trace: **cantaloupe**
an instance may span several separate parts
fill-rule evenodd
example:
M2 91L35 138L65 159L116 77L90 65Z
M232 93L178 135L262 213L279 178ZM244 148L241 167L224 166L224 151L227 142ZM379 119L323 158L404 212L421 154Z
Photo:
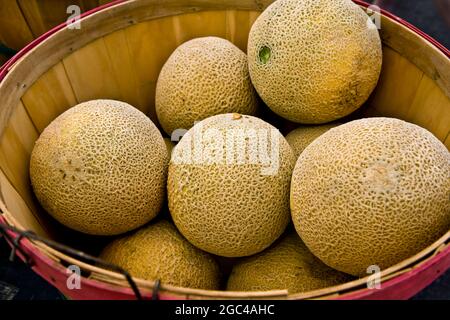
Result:
M185 42L175 50L164 65L157 80L155 104L159 122L165 131L170 135L176 129L189 129L193 126L195 121L199 121L214 115L235 112L245 114L255 114L257 107L257 95L251 83L248 71L247 55L229 41L218 37L202 37Z
M171 223L163 220L156 223L148 225L129 235L114 240L100 253L100 258L107 262L114 264L126 270L134 277L149 280L160 280L162 284L166 284L183 287L215 290L219 289L220 279L220 272L218 264L211 255L196 248L185 239L181 235Z
M175 145L171 140L170 138L164 138L164 142L165 144L169 155L171 155L173 149Z
M255 117L237 114L224 114L208 118L198 123L185 134L174 150L169 166L168 185L168 201L171 214L176 225L182 234L194 245L205 251L227 257L236 257L252 255L265 249L279 237L290 220L289 209L289 192L291 175L295 161L291 148L279 131L269 124Z
M314 141L304 150L297 161L292 177L291 194L291 212L296 230L310 250L326 264L338 270L355 275L367 275L367 270L372 264L384 269L413 255L432 243L450 229L450 153L440 141L428 131L416 125L392 118L369 118L350 122L329 130Z
M294 232L264 251L256 255L242 259L233 268L227 283L227 290L236 291L262 291L282 289L287 289L290 294L304 292L332 286L351 280L353 277L335 270L327 266L312 254L301 240L298 235Z
M42 132L34 147L30 162L30 177L35 194L44 208L61 223L75 230L94 235L116 235L138 227L149 221L157 215L165 197L165 189L168 159L168 153L160 132L150 119L137 109L123 102L111 100L93 100L73 107L59 116Z
M250 31L248 45L249 70L252 82L260 96L269 107L280 116L297 123L318 124L329 122L347 115L355 110L365 102L377 83L381 68L382 58L381 43L377 28L364 11L350 0L319 1L315 0L278 0L273 3L257 18Z
M324 124L326 125L312 126L302 126L297 128L293 130L287 135L286 134L286 139L293 151L296 158L299 156L308 145L322 134L330 129L339 125L340 124Z

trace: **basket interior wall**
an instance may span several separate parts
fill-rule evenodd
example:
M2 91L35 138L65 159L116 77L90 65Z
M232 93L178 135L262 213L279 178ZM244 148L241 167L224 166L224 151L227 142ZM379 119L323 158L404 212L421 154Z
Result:
M113 1L111 0L2 0L0 7L0 42L7 46L16 50L19 50L35 38L68 19L70 15L67 12L68 7L72 5L78 6L81 12L85 12L98 6Z
M75 104L91 99L102 98L118 99L130 103L148 115L155 123L154 95L156 82L160 69L173 50L180 44L192 38L203 36L217 36L229 39L245 52L249 28L260 13L256 11L221 10L198 12L155 19L137 23L97 38L61 59L52 63L52 67L44 71L33 84L26 89L20 99L14 100L13 109L0 140L0 189L3 200L16 223L21 227L32 230L39 234L67 243L76 238L77 248L85 250L82 239L86 238L62 227L47 215L38 204L31 190L28 173L29 158L35 141L44 128L57 116ZM363 108L359 111L358 116L390 116L410 121L428 129L450 148L450 100L442 83L434 76L432 68L422 61L414 61L413 54L397 49L402 43L396 42L388 27L381 31L384 43L383 69L378 86ZM387 26L392 22L383 19Z

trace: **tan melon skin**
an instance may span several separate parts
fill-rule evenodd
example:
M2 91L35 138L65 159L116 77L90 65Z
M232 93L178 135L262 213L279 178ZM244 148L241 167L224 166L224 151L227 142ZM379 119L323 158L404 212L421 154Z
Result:
M199 121L214 115L233 112L245 114L254 115L257 109L257 96L250 79L246 54L228 40L216 37L202 37L185 42L175 50L164 65L159 75L156 88L155 105L158 119L165 132L171 135L175 129L189 129L193 126L195 121Z
M378 81L382 60L381 41L377 30L372 22L368 23L374 28L367 28L368 15L350 0L319 1L315 0L278 0L273 3L260 15L251 28L248 43L248 52L249 70L252 82L261 98L277 114L293 122L309 124L319 124L333 121L349 114L361 106L367 99ZM259 54L262 47L270 48L271 56L265 64L261 62Z
M286 137L287 142L288 142L292 149L297 160L302 151L312 142L321 135L330 129L341 124L325 124L327 125L313 126L302 126L295 129L290 132Z
M159 279L163 285L166 284L183 287L202 289L218 290L220 282L220 271L217 263L212 256L196 248L186 240L182 236L172 224L164 220L157 223L148 225L131 234L112 241L100 254L101 259L121 267L126 270L134 277L154 281Z
M256 255L245 258L234 266L227 284L227 290L234 291L257 291L280 290L287 289L290 294L304 292L334 286L351 280L353 277L335 270L327 266L312 254L301 240L298 235L294 232L264 251Z
M369 118L353 121L330 130L318 138L305 149L297 161L292 177L290 202L292 218L297 231L311 252L332 268L354 275L367 275L367 267L377 264L382 270L413 255L432 243L450 229L450 154L444 145L428 131L416 125L392 118Z
M187 150L196 151L188 141L194 134L194 130L198 125L203 125L203 132L213 127L222 134L228 130L254 129L271 130L276 128L258 118L244 115L239 118L234 114L225 114L211 117L203 120L186 133L174 149L169 166L168 183L168 199L170 212L178 229L191 243L203 250L218 255L228 257L238 257L251 255L263 250L272 244L282 233L290 219L289 210L289 192L291 175L295 160L291 149L282 135L278 132L279 146L279 169L276 175L261 175L262 164L187 164L174 162L175 158ZM215 152L219 153L219 147L214 144ZM210 146L213 142L204 141ZM248 148L247 142L244 148Z
M140 111L125 103L112 100L94 100L77 105L60 115L42 132L34 147L30 162L30 174L32 186L39 201L46 211L63 224L78 231L95 235L116 235L136 228L148 222L158 214L164 200L168 160L168 152L160 132L150 119Z
M165 144L169 155L171 155L172 151L175 146L175 143L170 140L172 139L168 138L164 138L164 142Z

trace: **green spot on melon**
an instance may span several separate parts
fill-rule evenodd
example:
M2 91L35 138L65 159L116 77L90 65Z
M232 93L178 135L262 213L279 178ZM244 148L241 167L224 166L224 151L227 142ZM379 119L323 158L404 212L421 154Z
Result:
M259 53L259 59L262 64L266 64L269 60L271 56L271 50L269 47L265 46L264 46L260 48Z

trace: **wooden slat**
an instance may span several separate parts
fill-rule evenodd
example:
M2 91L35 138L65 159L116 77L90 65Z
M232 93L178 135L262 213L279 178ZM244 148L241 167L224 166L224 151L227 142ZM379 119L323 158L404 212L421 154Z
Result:
M380 33L384 44L395 50L425 73L429 77L434 80L445 94L450 98L450 71L448 57L438 49L429 43L429 42L406 27L395 21L383 16L381 20L381 26Z
M447 135L446 139L444 140L444 144L450 152L450 131Z
M18 50L25 46L28 43L33 40L33 36L28 25L21 12L20 8L16 2L16 0L0 0L0 42L11 48Z
M99 6L100 5L100 1L98 0L80 0L80 7L82 8L83 12L93 9ZM106 2L111 2L114 0L105 0L107 1L103 1L102 5L103 4Z
M129 27L124 30L127 38L127 43L130 49L131 58L133 65L133 70L137 78L137 84L139 91L139 103L140 109L145 111L153 121L157 121L154 104L156 81L163 65L176 47L175 39L175 32L172 19L159 19L145 22L135 25Z
M59 115L70 107L75 105L77 102L70 83L67 77L64 67L62 63L58 63L35 82L24 95L22 101L35 126L39 132L42 132L49 123Z
M227 10L226 13L226 38L232 42L243 51L247 53L247 47L248 37L250 29L253 24L254 20L259 16L258 12L255 16L255 12L247 11Z
M450 131L450 98L445 95L431 78L426 75L424 75L418 87L413 101L405 117L409 121L413 122L418 125L431 131L436 137L442 141L444 141Z
M179 45L193 38L209 36L215 36L225 38L226 36L226 10L214 11L204 12L174 16L173 20L175 31L175 36L177 44Z
M98 3L98 5L103 5L107 3L114 1L112 0L99 0Z
M144 37L148 36L157 35L156 39L148 38L143 39L138 43L133 43L134 48L141 48L139 52L129 49L128 38L133 42L133 33L126 30L120 30L97 40L65 58L63 63L78 101L83 101L101 98L115 99L127 102L148 114L155 121L156 117L153 106L154 92L154 80L150 82L141 79L146 77L141 74L146 73L153 75L154 68L147 69L139 63L144 60L156 65L159 61L156 52L161 56L161 41L163 34L154 32L144 33ZM151 46L155 53L146 51ZM140 61L134 61L136 56L140 57ZM143 52L149 53L144 56L139 55ZM161 66L157 65L158 73Z
M35 142L38 137L38 133L28 116L22 103L19 103L17 107L15 108L8 125L3 135L0 140L0 166L19 193L24 194L30 190L29 185L28 167L29 163L29 159Z
M13 186L22 197L27 205L33 212L37 213L37 209L34 203L29 177L29 161L34 144L38 137L38 133L26 112L25 107L20 102L14 110L8 125L3 135L0 140L0 166L6 176Z
M36 37L44 33L50 29L66 21L71 14L67 14L67 8L71 5L76 5L80 7L81 13L96 7L98 4L98 0L22 0L18 0L18 3L29 26L34 36Z
M103 38L100 38L73 53L64 59L63 63L76 97L79 102L100 98L122 100L122 96L119 89L119 85L113 71L113 66L109 54Z
M210 0L193 0L188 3L175 0L165 0L163 7L159 0L141 0L126 2L111 7L100 13L82 19L82 28L78 30L62 30L55 34L40 45L30 51L21 61L11 68L10 72L3 81L0 90L0 103L3 107L0 111L0 136L8 120L16 103L33 83L45 72L68 55L76 51L80 51L82 47L99 38L132 25L142 22L169 16L173 16L190 12L204 11L202 14L209 10L222 10L232 8L238 10L260 10L272 1L264 0L257 3L252 0L225 0L221 3ZM145 88L140 88L141 105L145 103L149 104L148 110L152 110L155 82L151 83L145 82ZM223 25L223 34L227 26ZM198 31L202 29L201 25L197 27ZM144 94L147 94L147 99L143 99ZM250 16L256 17L257 13ZM136 46L132 50L138 50ZM95 72L95 67L91 72Z
M368 103L372 108L367 110L366 115L375 116L373 115L399 118L419 125L429 130L441 141L445 140L450 130L450 100L434 81L421 71L411 62L389 47L383 46L383 67L379 82L374 92Z
M141 103L140 95L135 65L131 55L125 32L121 30L104 37L104 40L112 67L111 72L117 83L120 92L121 100L130 104L136 107L145 113L149 110L147 110L148 103Z
M383 61L382 70L378 84L368 103L375 109L372 113L381 114L385 116L404 119L410 108L416 94L416 91L423 77L423 72L419 70L416 66L400 55L395 51L385 46L383 49Z
M260 16L261 12L262 11L249 11L249 19L248 24L249 22L250 28L251 28L254 23L259 16Z
M41 9L40 5L45 5L47 2L39 2L35 0L17 0L18 4L20 7L24 17L25 18L30 29L34 37L38 37L37 36L43 33L50 28L47 24L43 15L46 15L45 11L41 13ZM59 2L55 3L58 8L58 4L62 4L64 1ZM53 14L56 11L53 9Z
M0 171L0 188L1 198L5 205L6 209L9 213L13 213L13 219L19 224L21 228L31 230L37 234L42 236L49 237L49 234L45 228L42 223L42 219L39 218L39 216L33 213L23 199L11 184L1 169Z

